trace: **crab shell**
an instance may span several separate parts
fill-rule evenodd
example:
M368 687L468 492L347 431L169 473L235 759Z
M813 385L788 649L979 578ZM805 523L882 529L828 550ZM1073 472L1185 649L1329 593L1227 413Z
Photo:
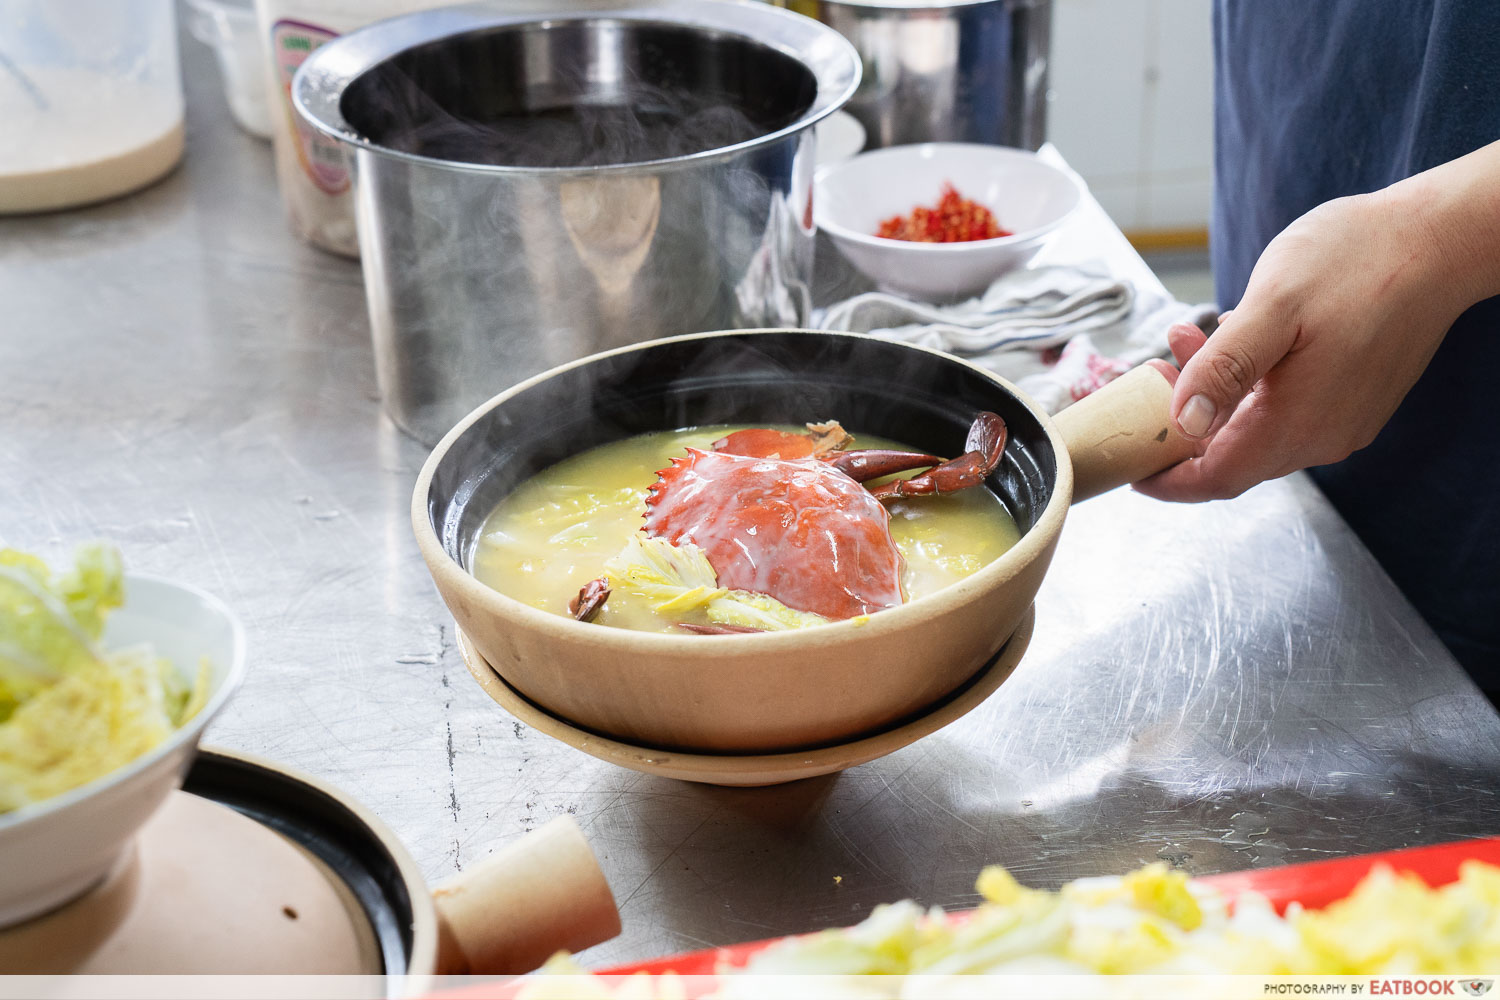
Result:
M900 581L905 564L890 535L888 511L864 486L820 460L753 457L689 448L686 458L674 458L648 491L646 531L675 545L687 541L703 548L721 586L769 595L788 607L834 619L845 619L900 605L904 601Z

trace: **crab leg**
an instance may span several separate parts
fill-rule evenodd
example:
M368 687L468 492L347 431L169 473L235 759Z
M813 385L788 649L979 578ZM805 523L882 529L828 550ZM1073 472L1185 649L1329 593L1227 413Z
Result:
M982 411L971 426L966 442L966 454L935 466L922 474L906 480L894 480L870 491L879 500L952 492L981 484L999 465L1008 436L1005 422L996 414Z
M807 433L801 434L766 428L753 428L734 432L714 442L712 446L714 451L751 457L771 457L789 460L807 457L823 458L845 447L853 439L835 420L821 423L809 423Z
M577 620L584 622L592 621L608 598L611 592L607 579L601 577L590 581L581 588L577 596L568 603L569 610Z
M746 626L689 623L685 622L676 622L676 627L695 634L706 635L733 634L747 634L764 632L764 629Z

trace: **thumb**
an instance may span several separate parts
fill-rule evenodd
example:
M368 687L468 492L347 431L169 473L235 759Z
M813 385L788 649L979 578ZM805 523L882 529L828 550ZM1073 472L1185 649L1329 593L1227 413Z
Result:
M1170 413L1184 435L1190 438L1204 438L1217 431L1256 384L1290 349L1294 340L1294 328L1271 317L1247 301L1242 301L1239 306L1223 316L1219 326L1184 364L1175 386Z

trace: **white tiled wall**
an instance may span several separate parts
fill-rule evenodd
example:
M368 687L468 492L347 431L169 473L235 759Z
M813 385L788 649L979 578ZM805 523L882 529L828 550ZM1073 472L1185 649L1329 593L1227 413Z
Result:
M1133 233L1206 228L1209 218L1212 162L1212 65L1210 0L1053 0L1048 137L1087 181L1096 197L1121 228Z

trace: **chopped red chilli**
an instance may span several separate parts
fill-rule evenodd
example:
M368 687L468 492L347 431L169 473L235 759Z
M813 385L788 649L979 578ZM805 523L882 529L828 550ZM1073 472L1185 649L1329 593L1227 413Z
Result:
M1011 235L1010 231L999 226L992 212L984 206L960 195L951 183L945 183L939 202L935 208L918 206L907 216L895 216L882 222L876 236L883 238L919 242L964 242L997 238Z

